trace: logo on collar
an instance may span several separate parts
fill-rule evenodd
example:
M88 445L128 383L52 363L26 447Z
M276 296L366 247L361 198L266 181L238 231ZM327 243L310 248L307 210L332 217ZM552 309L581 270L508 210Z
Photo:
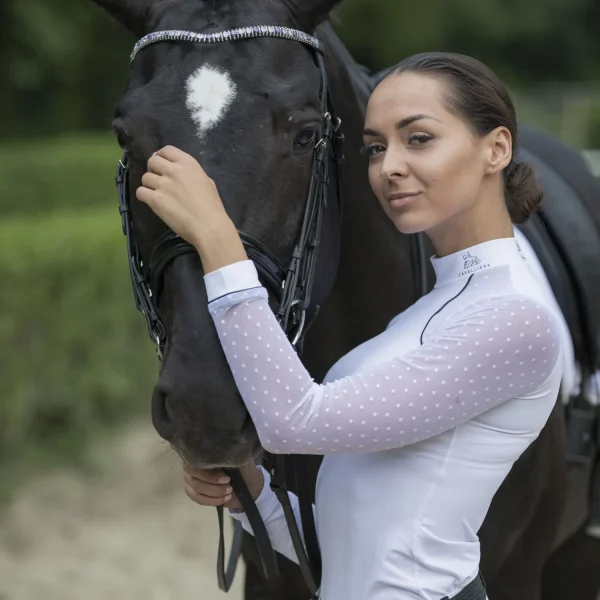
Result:
M478 256L474 255L467 251L462 257L464 261L463 271L458 273L459 278L476 273L476 272L484 270L491 266L488 262L484 263Z
M471 254L472 253L468 252L463 256L464 262L464 270L469 269L480 264L481 260L476 256L471 255Z

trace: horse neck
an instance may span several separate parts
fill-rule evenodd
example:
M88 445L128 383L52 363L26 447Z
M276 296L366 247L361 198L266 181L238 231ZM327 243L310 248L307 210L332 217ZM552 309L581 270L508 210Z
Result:
M377 203L369 184L365 159L359 154L366 106L370 92L370 84L367 72L355 62L329 24L319 27L317 35L324 42L326 62L331 94L346 137L343 182L344 215L342 225L341 253L337 277L332 291L307 337L303 358L307 367L316 378L321 378L336 360L355 346L381 332L390 320L414 301L408 237L399 233Z

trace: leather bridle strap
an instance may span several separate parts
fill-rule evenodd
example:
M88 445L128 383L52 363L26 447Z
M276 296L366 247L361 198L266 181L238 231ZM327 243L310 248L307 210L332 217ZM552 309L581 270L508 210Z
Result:
M272 464L270 468L271 478L270 486L277 497L282 507L286 520L292 543L298 559L299 565L310 593L314 596L317 592L319 586L317 582L320 581L320 573L315 578L314 565L307 555L303 540L297 524L292 505L289 498L288 491L285 481L286 472L284 455L273 455Z
M299 507L306 549L313 572L317 581L321 580L322 569L320 548L317 535L316 526L313 509L313 497L312 490L308 487L307 483L309 479L304 456L290 456L289 458L292 465L295 479Z
M143 261L141 261L133 233L131 206L129 196L129 172L126 154L118 163L115 177L119 201L119 208L123 233L126 239L129 268L136 308L144 315L150 337L156 345L157 353L160 360L162 357L162 348L167 335L164 326L160 318L144 269Z
M234 580L237 566L242 551L243 535L243 527L238 521L234 521L234 528L232 542L227 569L225 569L225 559L224 520L224 510L222 506L217 507L219 530L219 535L217 561L217 578L219 587L223 592L228 592L232 585Z
M239 471L235 469L223 469L229 475L231 485L251 525L253 534L260 550L259 554L263 570L267 578L273 581L279 574L277 558L272 546L267 530L249 490ZM234 521L234 532L228 567L225 571L225 555L223 506L217 507L219 523L219 541L217 565L217 576L220 589L226 592L230 589L235 574L235 570L241 551L243 528L238 521Z
M160 297L164 271L179 256L189 254L197 256L197 250L191 245L173 232L169 230L160 237L152 251L149 263L150 287L156 297ZM261 243L250 235L238 230L238 232L249 259L255 263L261 279L261 283L274 295L278 302L281 302L283 283L285 279L286 272L276 257Z
M415 297L417 300L428 294L427 258L425 252L425 242L422 233L417 233L412 235L410 240L411 250L411 259L413 275Z

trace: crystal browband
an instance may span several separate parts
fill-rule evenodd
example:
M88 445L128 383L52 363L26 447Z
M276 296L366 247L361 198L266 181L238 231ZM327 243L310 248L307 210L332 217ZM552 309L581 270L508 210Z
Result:
M140 50L152 44L165 41L184 41L207 44L218 43L262 37L273 37L297 41L313 48L318 51L323 52L322 46L318 39L302 31L280 26L252 26L207 34L178 30L166 30L150 33L139 40L135 45L131 54L130 60L133 61Z

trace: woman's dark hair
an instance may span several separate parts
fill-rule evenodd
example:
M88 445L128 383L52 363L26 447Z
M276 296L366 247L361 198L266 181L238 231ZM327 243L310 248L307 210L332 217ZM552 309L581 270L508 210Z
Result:
M538 185L534 171L528 163L515 161L517 149L517 121L514 105L503 83L486 65L471 57L459 54L440 52L428 52L414 55L404 60L384 74L383 79L395 74L411 72L440 78L448 85L447 104L451 111L469 125L475 134L483 137L499 126L504 126L510 131L513 142L513 158L504 171L505 193L507 207L513 223L522 224L533 214L543 198L543 191Z

